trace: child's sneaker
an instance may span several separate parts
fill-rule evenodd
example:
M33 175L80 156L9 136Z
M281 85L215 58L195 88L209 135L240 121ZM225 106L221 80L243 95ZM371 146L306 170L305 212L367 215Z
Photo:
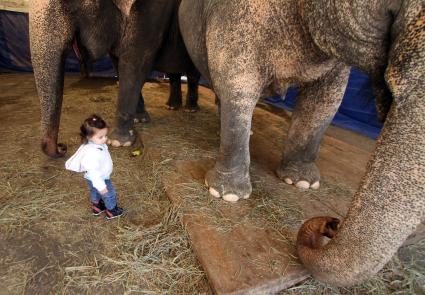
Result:
M97 203L92 203L92 212L94 216L98 216L103 212L106 210L105 204L104 204L103 200L101 200L96 204Z
M107 209L106 212L106 219L109 220L119 217L122 215L123 215L124 211L123 209L117 206L116 207L110 210Z

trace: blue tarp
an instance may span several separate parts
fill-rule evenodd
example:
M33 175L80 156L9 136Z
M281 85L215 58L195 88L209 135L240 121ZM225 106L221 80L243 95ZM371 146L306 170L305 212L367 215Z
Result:
M345 93L343 101L332 123L335 125L360 133L372 138L376 139L382 127L382 123L378 122L374 99L369 78L358 70L354 69L351 72L348 85ZM28 14L23 13L0 10L0 72L32 72L29 45L28 20ZM283 101L281 97L271 97L266 99L267 102L273 105L287 109L292 110L296 102L297 91L296 88L290 88ZM116 75L109 57L105 57L94 63L93 68L94 74L98 76L114 76ZM66 59L65 70L68 73L79 73L80 71L78 62L71 48Z
M0 10L0 72L9 72L18 71L31 72L32 70L30 55L29 44L28 21L28 15L23 13Z
M24 13L0 10L0 72L32 72L29 37L28 18L28 14ZM116 74L111 62L109 58L107 56L93 63L93 72L98 76L115 76ZM65 61L65 71L68 73L80 73L80 69L78 61L71 47Z

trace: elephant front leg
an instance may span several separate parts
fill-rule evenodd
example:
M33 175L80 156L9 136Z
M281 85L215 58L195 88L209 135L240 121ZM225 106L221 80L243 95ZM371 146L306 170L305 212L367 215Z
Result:
M186 100L185 111L188 112L196 112L200 110L198 103L198 89L200 77L200 73L195 69L193 70L188 72L187 75L187 84L188 88Z
M171 110L175 110L179 109L182 105L182 101L181 82L181 74L179 73L168 73L169 79L169 96L168 100L166 104L168 109Z
M284 149L283 158L276 172L279 178L283 180L288 184L293 184L300 188L305 189L311 188L316 189L320 187L320 173L315 163L323 135L335 115L342 100L349 74L349 68L338 63L334 68L318 80L307 86L301 89L297 104L292 115L292 119Z
M151 68L153 58L149 57L145 57L143 63L138 63L133 61L141 61L137 58L124 58L120 57L119 64L120 81L119 88L118 101L115 124L115 127L113 131L109 136L109 143L115 147L132 145L137 140L137 135L134 129L134 121L136 117L136 110L139 102L140 94L140 90L146 78L148 72Z
M142 89L139 94L139 98L136 110L136 113L134 121L136 122L147 123L151 121L150 116L145 107L144 96L143 98ZM118 77L119 77L119 59L114 54L110 53L110 57L114 68L116 72Z
M218 159L214 168L209 171L206 176L206 184L209 188L210 194L218 198L222 197L226 201L235 202L242 198L245 199L249 197L252 191L249 173L250 160L249 147L249 142L252 116L257 98L240 96L241 97L221 101L221 125L220 148Z

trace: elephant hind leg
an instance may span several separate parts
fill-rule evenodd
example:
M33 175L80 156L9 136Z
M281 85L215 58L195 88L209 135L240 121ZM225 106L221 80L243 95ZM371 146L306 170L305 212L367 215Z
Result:
M41 111L41 115L42 149L45 154L51 157L60 157L64 155L66 151L66 146L62 144L57 143L63 94L64 72L64 55L68 48L72 40L72 31L71 24L66 16L64 11L51 11L47 8L31 8L29 21L30 29L30 39L32 63L34 71L35 80L40 101Z
M198 101L198 89L200 77L200 73L194 68L192 70L187 72L187 85L188 89L187 93L185 109L188 112L196 112L199 110Z
M288 184L293 184L300 188L305 189L311 188L315 189L319 188L320 173L315 163L323 135L337 111L342 99L347 84L349 73L349 67L338 63L335 67L319 79L301 89L297 104L292 115L292 119L284 149L283 158L281 163L276 172L279 178L283 180Z
M181 74L179 73L168 73L169 79L169 96L168 100L166 104L169 110L175 110L179 109L182 105L182 101L181 82Z

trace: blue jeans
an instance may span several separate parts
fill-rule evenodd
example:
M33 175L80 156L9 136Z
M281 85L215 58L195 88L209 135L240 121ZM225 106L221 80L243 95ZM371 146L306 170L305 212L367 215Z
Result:
M96 203L96 204L102 199L104 202L105 206L108 210L112 210L116 205L117 204L116 199L116 192L113 186L111 181L109 179L105 180L108 192L102 196L96 188L94 188L92 183L90 180L86 179L87 182L89 187L90 193L90 199L92 203Z

